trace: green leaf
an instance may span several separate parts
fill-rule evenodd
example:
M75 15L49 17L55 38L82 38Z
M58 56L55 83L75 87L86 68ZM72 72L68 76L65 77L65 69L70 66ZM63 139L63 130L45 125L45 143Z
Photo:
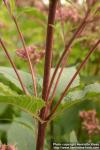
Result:
M99 83L96 83L88 85L82 90L78 90L73 92L71 92L64 98L65 102L67 100L75 101L73 100L80 100L89 96L90 95L94 95L100 93L100 84Z
M60 107L58 111L60 111L53 117L56 117L54 121L53 119L54 125L54 134L55 138L60 136L59 141L61 141L61 137L63 137L63 135L66 142L66 136L67 136L74 130L78 136L78 141L81 142L87 142L85 141L80 140L82 141L80 141L79 137L82 137L82 134L80 130L81 126L81 124L80 115L79 115L81 111L96 110L98 118L100 118L100 94L93 97L92 95L92 97L81 100L72 101L72 103L69 102L69 105L68 103L64 103L66 104ZM68 139L69 141L67 142L70 142L70 140ZM57 117L58 116L60 117Z
M15 73L13 69L12 68L4 67L0 67L0 74L1 74L6 78L12 83L16 86L21 90L22 90L21 86ZM33 84L31 74L23 71L18 71L24 84L27 88L28 90L32 95L33 92ZM38 80L37 84L39 85L37 85L39 89L40 87L42 86L38 84L43 84L41 82L41 78L39 77L37 77L37 82Z
M40 19L38 20L42 19L40 20L45 20L46 18L46 16L42 13L40 12L42 11L40 11L34 7L22 7L24 8L19 8L17 13L20 15L23 15L23 13L30 14L28 15L33 15L34 17Z
M23 150L27 150L29 148L31 150L31 149L35 149L35 142L36 144L35 137L36 139L35 134L35 121L32 116L31 116L28 114L24 112L21 112L21 116L17 118L14 119L12 124L10 126L8 131L7 132L7 138L8 144L12 144L10 143L16 144L16 147L20 150L25 149Z
M9 95L7 96L11 95L15 95L16 93L10 89L7 85L4 85L4 84L0 82L0 95Z
M76 71L76 68L74 67L70 67L68 68L64 68L64 69L60 78L59 83L57 87L56 94L56 96L60 95L64 90L68 84L71 79L73 75ZM80 82L80 80L79 75L78 75L71 86L71 88L75 88L75 87L79 86ZM60 68L57 73L56 78L54 82L55 83L56 80L60 71ZM54 68L52 68L51 71L51 77L52 77L54 70ZM53 85L54 88L54 84Z
M82 102L86 101L88 98L92 101L93 99L94 101L93 97L95 97L100 96L100 84L98 83L93 83L95 84L91 84L83 88L85 89L77 91L69 92L69 94L63 99L62 103L59 108L58 112L56 112L56 114L52 117L54 118L60 115L63 111L68 109L74 107Z
M38 115L37 115L39 110L43 107L45 106L45 105L44 101L39 98L27 96L0 96L0 103L9 104L14 105L20 108L26 112L30 113L31 115L38 119L39 119Z
M29 150L27 149L31 150L35 150L35 142L36 144L35 137L35 131L30 129L31 128L26 127L25 125L16 123L15 122L13 123L12 124L9 129L7 135L8 144L15 144L18 150Z
M81 82L85 83L86 84L90 84L96 82L100 82L100 76L98 75L99 76L95 75L97 76L81 76Z

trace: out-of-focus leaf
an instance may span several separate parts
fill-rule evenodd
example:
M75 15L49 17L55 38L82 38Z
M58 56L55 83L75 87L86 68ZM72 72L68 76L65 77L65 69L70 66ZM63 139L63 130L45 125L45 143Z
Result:
M61 114L62 111L63 113L63 111L73 107L75 107L75 105L81 104L79 103L86 101L89 97L91 101L95 99L92 98L96 96L100 96L100 84L99 83L95 83L90 85L89 85L84 88L83 90L70 92L63 100L62 104L58 111L54 116L57 116Z
M23 8L18 9L18 10L17 14L20 15L22 15L24 13L32 15L37 18L43 20L47 19L46 18L46 15L42 14L44 13L40 13L42 12L37 9L33 7L25 7Z
M10 89L7 85L4 85L4 84L0 82L0 95L9 95L7 96L11 95L15 95L16 93Z
M100 84L99 83L96 83L88 85L82 90L81 90L77 91L79 90L71 92L65 97L65 101L68 100L72 100L70 101L76 100L80 100L84 98L86 97L84 96L88 97L90 95L96 94L100 93Z
M96 82L100 82L100 76L81 76L81 82L84 82L86 84L90 84Z
M56 94L56 96L60 95L64 90L73 76L76 71L76 68L74 67L70 67L68 68L64 68L64 69L60 78L59 83L57 87ZM73 88L79 86L80 82L80 80L79 75L78 75L72 84L70 88ZM55 83L61 68L60 68L57 73L56 78L54 82ZM51 71L51 77L52 77L54 70L54 68L52 68ZM54 88L54 83L53 86Z
M14 124L13 122L8 131L7 137L8 143L9 144L15 144L18 149L19 150L26 150L30 149L28 150L33 150L33 149L35 150L35 144L36 146L35 141L36 143L35 138L36 138L35 135L35 131L27 127L23 124L19 124L14 122Z
M82 142L84 141L85 143L84 139L81 141L80 141L81 133L80 129L81 127L81 123L80 114L79 116L80 112L81 111L96 110L98 116L100 119L100 94L98 95L97 95L93 97L93 96L89 98L83 99L85 100L80 100L72 101L73 103L71 106L69 103L69 108L68 106L67 108L68 105L68 103L66 103L66 106L65 105L66 108L64 110L66 111L63 111L63 108L64 107L58 108L61 110L62 108L62 114L60 110L58 114L55 114L55 118L56 117L54 121L53 120L54 124L54 136L56 140L58 136L60 141L61 141L61 137L63 137L63 135L66 142L66 136L67 136L74 130L76 132L77 138L79 142ZM70 139L68 139L68 142L70 142ZM75 101L77 103L74 103ZM56 116L60 115L59 116L59 117ZM88 141L88 136L87 139Z
M0 67L0 74L1 74L11 82L15 85L21 90L22 90L21 86L15 73L13 69L12 68L4 67ZM31 74L23 71L18 71L20 75L23 82L27 88L30 93L32 94L33 92L33 84ZM39 86L40 82L42 85L41 78L39 77L37 77L37 82L38 80L37 84L39 85L37 85L39 89L41 86L40 84Z
M12 124L11 124L7 133L7 138L8 144L12 144L10 143L16 144L16 146L18 149L19 150L23 150L21 149L25 150L30 149L30 150L35 149L36 142L35 127L35 123L33 117L28 115L27 113L23 112L22 112L20 117L15 119L14 120Z

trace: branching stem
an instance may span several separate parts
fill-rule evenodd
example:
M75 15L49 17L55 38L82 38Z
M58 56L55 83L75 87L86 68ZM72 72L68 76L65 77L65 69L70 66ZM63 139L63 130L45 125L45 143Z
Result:
M54 114L61 103L61 102L67 93L69 89L73 82L76 78L79 73L87 62L89 58L94 51L100 43L100 40L98 40L94 46L92 46L94 47L90 49L90 50L83 61L80 66L76 72L73 76L69 83L65 89L57 103L53 109L51 113L47 118L48 119L50 119L53 114Z
M87 19L90 13L90 10L88 10L85 16L77 30L72 37L68 43L65 47L65 49L59 60L59 61L56 67L52 77L50 83L47 94L46 99L48 99L50 94L51 89L55 78L58 70L60 66L63 61L64 58L65 60L65 56L67 52L70 48L73 42L80 32L81 31L82 32L83 27L86 22Z

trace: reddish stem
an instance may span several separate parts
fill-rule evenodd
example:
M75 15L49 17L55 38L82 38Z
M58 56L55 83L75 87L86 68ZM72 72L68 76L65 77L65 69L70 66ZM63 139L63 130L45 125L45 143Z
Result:
M44 76L43 85L42 97L45 101L46 100L46 96L48 89L48 87L50 79L50 74L52 59L52 54L53 38L54 29L53 25L54 27L55 18L57 3L58 0L51 0L50 2L49 11L48 24L47 31L46 46L45 62Z
M72 37L68 43L65 47L65 49L61 57L60 58L60 59L56 67L51 80L50 83L47 94L46 99L48 99L52 86L55 78L58 70L60 66L60 65L65 57L65 56L67 52L71 46L73 42L78 35L80 31L81 30L82 33L82 30L81 29L83 29L83 27L90 13L90 10L88 10L83 20L77 30Z
M29 95L29 93L26 88L22 81L21 77L20 76L19 72L18 72L16 67L15 64L11 58L11 57L6 48L2 40L0 38L0 43L5 53L13 68L16 74L22 88L24 93L27 95Z
M53 26L55 21L55 17L57 5L58 0L50 0L49 8L48 23L47 31L46 46L45 62L44 77L43 84L42 99L43 97L44 101L47 101L46 96L48 89L49 82L50 78L50 74L52 59L52 52L53 40L54 28ZM47 123L41 124L39 121L38 128L38 132L37 143L36 150L43 150L44 148L44 142L46 129ZM48 107L44 108L43 108L40 113L40 115L41 119L45 120L45 119L48 114Z
M16 19L15 16L12 16L14 22L16 26L18 32L21 40L24 48L27 55L29 66L32 77L33 81L34 95L37 96L36 82L35 74L32 64L30 57L25 44L24 38L18 24Z
M54 87L52 94L50 98L50 105L52 105L56 91L60 78L62 73L67 60L65 59L63 63L62 62L62 67L60 68L60 72L59 73L55 84ZM68 51L67 57L67 59L70 53L70 51Z
M98 40L94 46L94 47L90 49L90 50L85 58L76 72L73 76L69 83L62 94L56 105L49 116L46 118L48 119L52 118L51 117L56 111L64 97L67 93L74 80L75 80L77 76L88 60L90 56L100 43L100 40Z
M6 7L9 13L9 14L14 22L16 26L17 30L19 34L20 39L23 45L23 47L27 55L29 66L32 77L33 81L34 95L37 96L36 82L35 74L31 61L30 57L25 44L24 38L21 31L16 19L16 18L11 12L11 11L8 6L5 0L3 0Z
M59 4L58 2L59 6L58 11L59 11L61 22L61 27L63 35L64 43L65 46L65 41L66 41L65 37L64 24L63 18L62 14L63 16L61 6L61 1L59 0Z

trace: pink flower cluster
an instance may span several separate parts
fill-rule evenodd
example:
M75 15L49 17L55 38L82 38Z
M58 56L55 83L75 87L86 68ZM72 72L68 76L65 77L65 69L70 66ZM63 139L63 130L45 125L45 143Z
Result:
M0 150L18 150L14 147L16 146L10 145L1 145L0 148Z
M37 48L34 46L30 46L26 48L28 49L27 50L29 54L31 60L33 64L35 64L39 63L42 58L44 57L45 53L45 51L43 50L39 52L36 51ZM27 61L27 56L26 52L22 47L21 49L17 49L16 52L17 55L21 58Z
M57 9L56 14L56 20L61 20L62 18L63 21L67 21L69 19L74 22L77 22L78 21L80 17L78 12L75 8L69 7L63 7L59 9Z
M87 131L89 136L91 136L91 135L100 133L100 124L98 118L95 116L97 115L96 110L90 110L88 111L82 111L80 112L80 116L82 120L82 128L86 130Z

